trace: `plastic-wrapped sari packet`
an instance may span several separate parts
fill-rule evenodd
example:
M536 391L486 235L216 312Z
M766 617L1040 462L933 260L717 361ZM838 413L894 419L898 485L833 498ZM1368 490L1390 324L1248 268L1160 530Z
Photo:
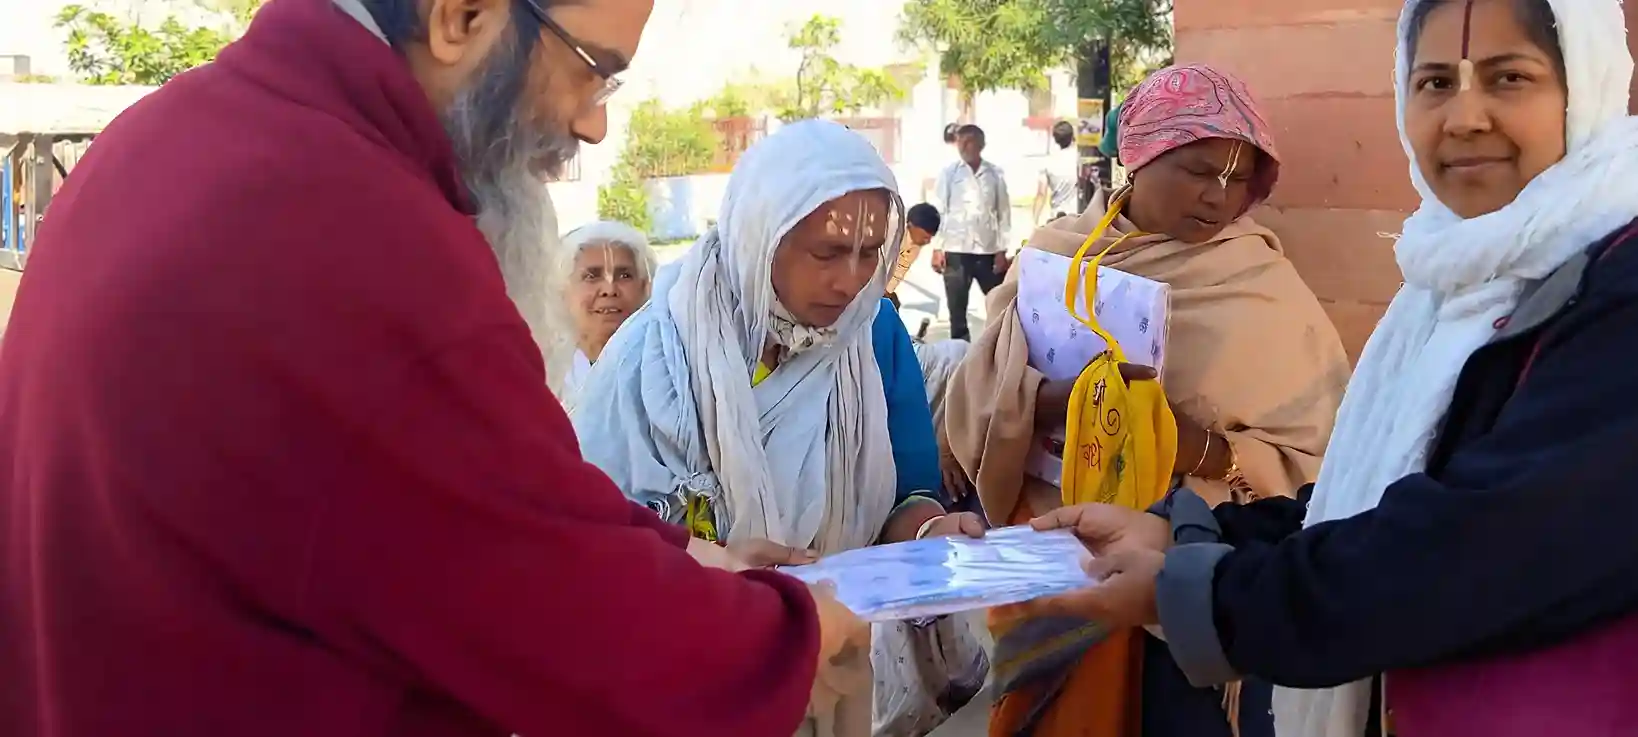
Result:
M1068 531L1037 532L1024 525L991 530L984 538L935 538L863 548L829 556L814 564L780 569L808 583L828 582L835 587L837 598L864 620L879 622L923 618L987 608L1070 592L1097 583L1082 567L1092 554Z

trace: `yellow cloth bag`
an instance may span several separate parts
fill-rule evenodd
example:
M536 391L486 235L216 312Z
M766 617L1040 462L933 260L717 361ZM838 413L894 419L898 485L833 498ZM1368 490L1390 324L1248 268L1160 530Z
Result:
M1126 197L1117 195L1105 216L1079 249L1071 263L1066 284L1065 303L1069 313L1105 341L1108 348L1089 363L1076 380L1069 403L1061 480L1062 503L1072 505L1096 502L1143 510L1163 498L1170 486L1177 455L1177 424L1159 381L1134 381L1129 387L1119 374L1119 366L1128 359L1118 342L1098 324L1095 306L1098 267L1106 253L1136 232L1121 237L1090 260L1084 271L1080 268L1091 248L1098 242L1123 207ZM1083 295L1084 316L1076 304L1077 295Z

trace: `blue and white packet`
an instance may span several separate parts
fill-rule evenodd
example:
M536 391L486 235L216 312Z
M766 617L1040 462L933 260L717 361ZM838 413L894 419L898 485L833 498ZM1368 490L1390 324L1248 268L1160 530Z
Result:
M872 546L829 556L813 564L778 569L809 584L827 583L834 587L837 599L863 620L875 622L907 620L978 610L1066 593L1097 583L1083 568L1092 555L1069 530L1039 532L1022 525L990 530L984 538L946 537Z

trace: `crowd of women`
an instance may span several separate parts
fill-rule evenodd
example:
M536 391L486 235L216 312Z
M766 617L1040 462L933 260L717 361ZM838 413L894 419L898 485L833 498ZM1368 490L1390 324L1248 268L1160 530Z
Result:
M924 734L990 679L998 690L991 735L1273 735L1307 737L1638 734L1637 550L1623 528L1638 507L1621 485L1638 475L1638 380L1618 354L1638 325L1638 206L1638 123L1626 115L1632 67L1618 0L1411 0L1399 20L1398 124L1421 202L1393 246L1405 282L1352 372L1334 328L1254 209L1276 191L1281 155L1250 90L1227 71L1201 64L1162 69L1135 88L1120 110L1118 152L1131 182L1037 231L1025 247L1071 256L1108 216L1106 266L1169 284L1172 304L1163 386L1179 425L1174 492L1156 509L1064 508L1059 488L1030 469L1062 460L1049 438L1066 423L1071 387L1032 368L1018 308L1017 269L989 297L989 322L977 342L915 345L885 293L905 235L904 206L890 171L867 141L835 123L789 124L751 149L733 172L717 226L663 270L642 234L616 223L595 223L568 234L580 343L564 393L586 456L634 499L758 565L789 563L868 545L942 535L980 535L988 523L1074 527L1101 557L1106 584L1047 605L877 628L873 705L876 734ZM863 717L834 723L836 734L868 734Z

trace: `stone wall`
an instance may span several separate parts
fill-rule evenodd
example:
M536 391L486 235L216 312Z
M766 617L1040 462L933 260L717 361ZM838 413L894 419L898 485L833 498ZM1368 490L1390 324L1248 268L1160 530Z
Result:
M1396 22L1403 0L1175 0L1177 58L1181 62L1206 62L1241 76L1260 99L1283 157L1281 181L1269 205L1254 215L1280 235L1290 257L1335 322L1352 358L1357 354L1401 281L1386 234L1393 233L1417 202L1395 126L1392 71Z

